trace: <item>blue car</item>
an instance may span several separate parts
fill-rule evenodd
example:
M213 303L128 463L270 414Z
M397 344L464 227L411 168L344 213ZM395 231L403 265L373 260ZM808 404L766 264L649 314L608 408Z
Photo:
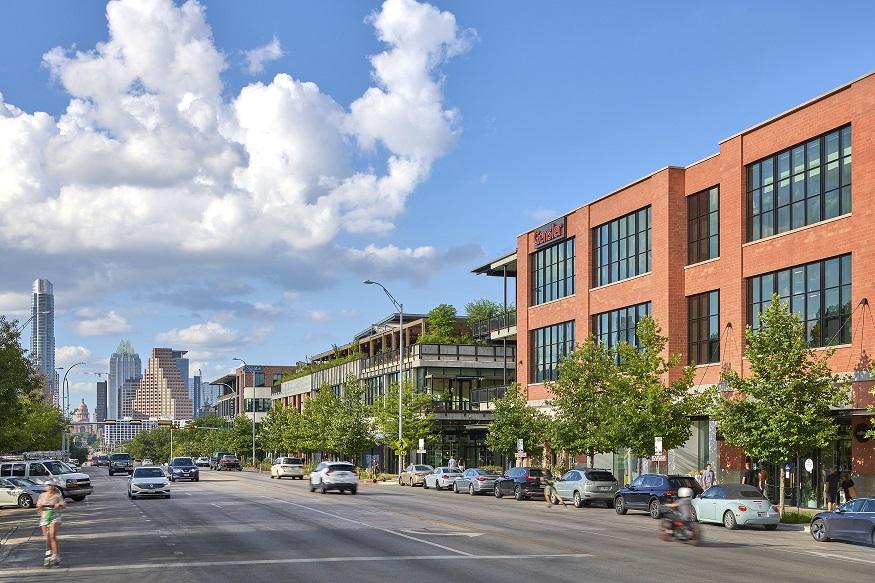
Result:
M657 519L661 516L661 506L675 501L679 488L686 487L693 489L694 497L702 493L702 488L693 477L684 475L644 474L637 478L631 483L618 490L613 500L616 513L621 515L626 514L628 510L640 510L648 512L652 518Z
M817 542L826 542L832 540L840 540L870 544L875 546L875 498L857 498L847 502L834 511L817 513L812 519L810 525L810 533Z
M199 469L194 463L193 459L189 457L175 457L171 462L169 468L169 478L171 482L184 479L195 481L199 481Z

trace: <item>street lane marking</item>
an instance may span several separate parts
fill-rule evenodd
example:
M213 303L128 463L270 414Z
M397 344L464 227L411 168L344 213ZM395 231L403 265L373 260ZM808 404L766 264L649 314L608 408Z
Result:
M464 556L473 556L472 554L430 541L421 539L396 531L355 520L346 517L331 513L293 502L266 496L260 496L263 498L305 509L334 518L381 531L386 533L416 541L421 543L439 548Z
M471 538L475 537L482 536L483 533L466 532L435 532L427 531L407 530L403 530L405 533L423 536L462 536Z
M565 559L592 558L593 554L581 553L568 554L495 555L421 555L376 557L372 556L352 557L326 557L217 561L199 561L160 563L164 566L171 566L176 569L183 567L208 567L288 564L363 562L423 561L438 560L500 560ZM55 569L57 573L96 572L105 571L114 572L155 568L159 563L142 563L136 564L70 567ZM3 575L23 575L47 572L41 567L18 569L4 569Z

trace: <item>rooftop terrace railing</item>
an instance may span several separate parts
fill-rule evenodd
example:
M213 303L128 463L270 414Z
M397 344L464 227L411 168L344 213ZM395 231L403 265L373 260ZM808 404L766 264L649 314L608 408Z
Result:
M477 339L486 339L490 337L492 332L494 332L516 326L517 321L516 316L516 311L509 311L502 314L486 319L473 322L471 326L473 337Z
M406 360L415 359L449 361L494 362L514 361L516 355L515 346L487 346L467 344L415 344L405 348ZM398 351L393 350L362 359L361 364L363 370L398 362Z

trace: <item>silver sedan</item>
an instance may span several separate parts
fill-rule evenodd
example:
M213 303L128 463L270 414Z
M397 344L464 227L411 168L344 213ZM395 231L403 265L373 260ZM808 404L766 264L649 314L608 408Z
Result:
M462 472L458 468L442 467L437 467L430 473L426 475L423 481L423 489L433 488L438 490L451 488L454 481L462 476Z
M471 468L464 471L461 477L453 483L453 491L456 493L467 493L471 495L488 492L493 492L495 481L502 476L481 468Z

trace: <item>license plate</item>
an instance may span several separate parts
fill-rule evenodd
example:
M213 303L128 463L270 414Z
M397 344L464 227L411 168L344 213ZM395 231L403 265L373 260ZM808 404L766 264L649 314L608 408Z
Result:
M608 486L601 486L597 488L599 489L597 490L602 491L609 491L610 489L610 487Z
M766 517L767 515L767 513L765 512L759 512L757 513L758 517Z

